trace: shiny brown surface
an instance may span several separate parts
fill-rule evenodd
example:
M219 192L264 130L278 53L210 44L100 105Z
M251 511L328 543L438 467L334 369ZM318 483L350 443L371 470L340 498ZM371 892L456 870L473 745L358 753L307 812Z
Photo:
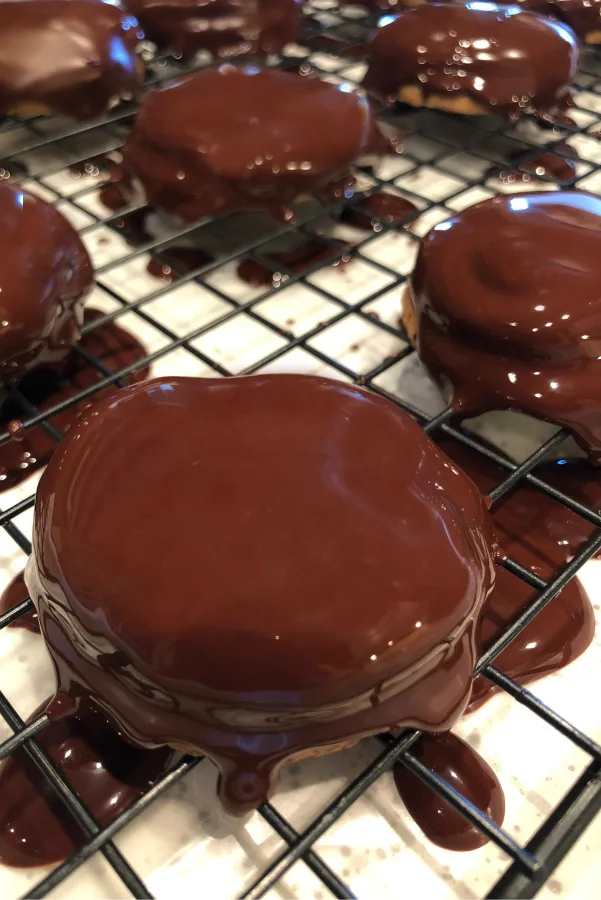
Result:
M578 44L572 32L561 24L516 7L477 3L463 5L448 3L423 5L402 11L397 18L377 31L370 43L369 54L370 66L363 82L367 90L387 102L394 102L399 88L417 86L426 96L437 95L449 102L464 95L484 109L513 120L529 112L547 115L564 108L568 98L568 90L578 62Z
M531 182L533 179L543 181L550 178L557 183L564 184L575 179L577 172L575 162L554 152L545 152L532 159L524 161L520 158L523 154L516 154L506 165L493 167L486 173L488 177L497 177L507 184Z
M494 772L485 760L463 740L450 733L424 735L412 749L412 753L425 765L439 775L476 807L500 826L503 822L505 810L505 800L502 788ZM394 779L400 796L408 811L428 838L436 844L448 850L467 851L483 846L487 841L487 837L472 825L445 800L399 762L393 769Z
M3 0L0 4L0 111L29 113L50 112L82 120L96 117L106 110L112 100L135 90L141 80L141 66L135 51L143 35L134 17L128 15L118 5L100 0Z
M46 202L12 185L0 184L0 227L3 261L0 271L0 385L22 378L34 366L57 364L62 361L79 338L85 297L93 285L92 267L87 253L76 231L55 208Z
M147 273L167 283L172 283L178 280L183 274L211 262L212 256L200 248L181 246L171 246L161 250L161 257L152 257L149 261L146 269Z
M381 398L353 386L309 376L275 375L225 379L157 379L125 390L95 406L65 438L42 477L37 495L33 553L25 575L58 676L58 696L70 703L87 694L97 699L131 740L150 746L167 743L209 755L221 769L220 796L237 813L255 807L267 797L277 765L287 758L319 747L323 750L399 724L416 724L428 730L446 730L465 706L471 687L475 620L494 579L493 546L488 517L479 493L405 414ZM115 541L113 524L119 520L121 538Z
M155 781L167 771L175 755L169 749L143 750L134 747L119 737L102 713L85 700L80 703L77 715L48 724L35 738L101 826L105 826L152 786ZM85 837L51 788L48 780L21 750L0 765L0 863L17 867L40 866L58 861L74 853L85 841ZM32 714L31 720L42 711L42 707Z
M59 403L72 399L80 392L101 380L107 372L96 367L77 352L73 350L62 363L51 370L43 367L35 369L18 384L19 392L40 411L47 410ZM58 441L41 425L22 433L18 439L0 446L0 492L20 483L47 463L56 449ZM110 372L118 371L147 355L146 349L139 340L114 322L108 322L83 335L78 346L93 357ZM52 416L48 421L62 433L66 432L96 400L112 392L113 388L108 388L70 406ZM24 414L19 404L8 399L0 409L0 432ZM142 367L125 378L129 385L146 379L149 367ZM85 309L84 322L89 323L103 316L99 310Z
M601 0L514 0L510 5L533 11L541 15L557 19L570 27L581 41L586 41L588 37L601 32ZM412 7L417 4L411 0L362 0L361 5L375 12L399 12L408 7ZM464 0L456 0L462 6ZM427 0L418 0L418 2L427 2ZM346 3L351 0L342 0Z
M299 0L125 0L127 8L136 16L148 37L161 45L166 45L176 52L188 57L200 50L206 50L224 59L252 54L266 54L280 51L287 44L296 40L299 32L301 12Z
M24 581L24 573L22 572L14 577L4 589L0 597L0 615L8 611L13 607L25 600L29 598L29 593ZM37 611L34 609L21 615L16 619L7 627L22 628L34 633L39 633L39 627Z
M293 218L292 204L302 195L310 194L330 202L353 193L352 165L367 154L390 148L390 143L382 138L367 100L315 79L285 72L224 64L200 72L159 91L151 92L141 105L134 129L124 147L126 168L141 180L150 204L191 222L209 215L246 208L264 210L287 222Z
M543 579L550 581L596 529L591 524L542 492L522 481L516 489L494 504L491 511L496 535L505 554ZM583 653L594 637L595 619L590 600L579 580L575 577L520 633L497 658L495 666L521 684L527 684L545 675L563 668ZM499 566L496 575L495 585L482 610L478 633L479 646L485 650L536 597L538 592L519 577ZM601 508L601 480L589 464L566 461L562 464L548 463L535 469L539 477L596 510ZM444 450L474 481L484 494L504 480L507 472L480 454L456 442L446 439L440 442ZM469 709L475 709L499 689L483 676L475 680Z
M418 349L421 359L455 410L462 416L493 409L515 409L568 428L594 463L601 462L601 310L598 286L601 248L601 198L579 192L538 193L499 197L477 204L435 227L423 240L409 287L417 310Z
M334 267L342 267L350 260L349 245L341 241L330 239L327 243L316 239L307 239L302 241L292 250L266 253L271 265L249 257L242 260L237 267L236 272L239 278L254 286L275 286L280 285L288 279L287 275L278 270L281 266L296 272L305 272L321 263L331 262ZM338 254L339 259L335 259Z
M401 222L409 217L413 213L418 212L418 207L408 199L386 191L382 191L366 197L358 204L345 208L341 215L341 221L349 225L366 230L380 231L382 226L378 223L379 219L389 223Z
M570 27L581 40L585 41L588 36L597 32L601 32L601 0L516 0L516 4L524 8L535 11L543 15L555 17Z

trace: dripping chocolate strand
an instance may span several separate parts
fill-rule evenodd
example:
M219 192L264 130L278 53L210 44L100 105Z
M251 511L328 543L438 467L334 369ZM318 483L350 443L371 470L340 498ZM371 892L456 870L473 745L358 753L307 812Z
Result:
M175 752L167 748L148 750L136 748L122 739L103 713L84 698L80 703L76 713L66 718L51 722L37 735L36 740L102 827L108 824L166 773L176 758ZM0 765L0 862L13 867L26 867L50 864L68 857L84 844L86 837L77 825L42 773L22 750L18 750ZM29 722L47 707L44 703L31 715Z
M542 492L522 482L517 488L492 507L491 513L498 540L507 555L543 579L550 580L594 531L594 526ZM526 684L563 668L585 651L593 639L595 622L593 609L588 595L578 579L574 578L562 590L521 632L499 656L496 663L500 670L521 684ZM520 578L499 566L497 570L494 589L485 602L480 618L478 639L481 650L489 646L535 597L537 591ZM575 462L570 464L547 463L537 469L536 474L570 493L578 494L594 508L601 507L601 482L590 465ZM474 481L485 495L505 477L504 470L475 451L449 438L440 442L444 450ZM469 710L475 709L499 689L481 675L474 682Z
M467 800L499 826L503 823L505 808L505 797L500 783L495 773L485 760L465 742L450 732L422 735L411 751L416 758L448 783ZM476 849L484 845L488 839L485 834L473 825L444 798L423 781L407 767L400 762L394 766L393 776L400 797L409 813L427 837L434 843L448 850L467 851Z
M277 271L278 265L299 273L303 273L323 262L330 260L338 254L342 254L340 259L330 262L334 268L343 265L350 260L349 245L341 241L332 239L328 243L316 240L304 240L291 250L266 252L266 257L273 264L273 269L265 262L249 258L243 259L237 266L237 276L252 286L277 286L286 281L288 276Z

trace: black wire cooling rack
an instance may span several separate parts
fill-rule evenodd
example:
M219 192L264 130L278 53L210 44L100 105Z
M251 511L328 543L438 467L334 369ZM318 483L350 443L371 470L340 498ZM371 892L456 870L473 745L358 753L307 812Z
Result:
M377 384L377 377L413 351L409 346L360 374L310 343L325 329L351 315L375 323L369 305L404 281L404 275L365 252L375 238L391 232L403 233L410 241L419 238L405 226L430 208L448 212L461 207L453 200L475 188L494 193L490 180L491 157L486 142L491 133L522 149L521 171L542 152L540 143L491 120L464 120L429 111L406 111L410 131L435 139L435 148L427 160L413 157L410 146L404 156L414 167L425 166L449 174L445 162L451 154L466 152L483 163L481 177L465 179L439 203L403 185L403 192L416 200L421 209L397 225L378 219L376 229L347 250L321 236L332 256L299 273L277 264L288 285L304 282L326 263L340 260L343 253L365 260L387 276L386 284L354 306L315 284L311 287L337 307L327 324L320 322L299 338L261 314L259 304L278 293L274 286L248 301L237 302L210 282L210 273L218 266L246 257L269 263L267 252L273 233L240 246L190 271L182 271L177 285L193 281L227 302L229 309L216 320L181 336L148 312L146 306L173 288L166 284L140 298L127 301L104 283L104 291L115 299L117 308L86 326L88 330L132 312L164 335L163 346L119 372L110 372L101 361L78 349L99 372L99 381L69 400L41 412L15 387L11 397L20 408L25 429L42 426L57 442L62 435L50 421L54 414L112 385L117 386L132 373L180 347L222 376L233 373L193 342L216 325L244 314L280 337L282 346L261 359L260 365L275 361L292 347L301 347L348 379L362 384L406 408L434 438L442 431L501 465L507 476L490 494L496 502L524 480L596 526L601 526L601 515L540 480L531 471L566 435L556 434L518 466L463 430L452 427L448 410L431 419ZM533 897L601 808L601 746L494 667L498 655L601 547L601 531L597 529L575 558L548 583L510 559L504 566L537 590L535 599L480 658L475 673L483 675L587 754L591 761L525 846L482 814L411 752L420 732L407 730L398 736L381 736L381 753L300 833L269 803L258 812L285 843L285 849L258 875L243 896L261 897L301 858L335 897L353 897L350 887L314 852L313 845L385 771L400 760L508 855L509 867L487 896L494 897ZM200 761L187 757L106 827L101 828L34 739L49 721L43 713L26 725L0 690L0 713L14 734L0 746L0 759L22 746L87 836L86 844L27 893L30 897L44 897L94 854L100 850L134 897L151 897L147 887L112 841L116 834ZM353 48L364 43L376 19L340 10L332 0L317 0L306 10L303 39L304 56L298 51L273 63L281 68L299 67L312 50L316 75L340 81L357 66ZM32 174L19 166L21 161L68 140L100 129L118 145L130 123L136 107L126 106L113 111L97 123L47 130L46 119L5 120L0 127L0 135L19 134L3 163L22 182ZM562 134L553 132L544 147L570 157L569 136L585 136L592 150L584 166L583 186L601 168L590 135L599 124L595 112L601 112L601 98L594 78L601 69L593 56L585 59L579 77L581 110L585 110L584 124L562 127ZM27 555L32 546L15 522L16 517L33 506L33 495L0 512L0 526ZM277 235L295 231L315 237L315 225L324 216L361 202L362 194L277 229ZM157 58L148 71L148 85L165 82L190 68L171 57ZM128 261L149 253L160 260L165 248L195 229L186 228L173 235L144 241L129 252ZM80 230L84 236L100 224L114 229L123 211L94 219ZM1 629L32 608L28 599L0 616ZM70 194L70 204L90 212L82 201L98 187L94 183ZM41 185L64 165L39 166L33 175ZM378 321L379 334L400 334L393 325ZM97 268L99 278L117 265L113 260ZM442 122L460 139L448 141ZM388 182L373 176L372 183L376 188ZM11 439L7 431L0 435L0 446ZM399 122L399 110L383 116ZM259 363L242 369L246 373L258 370ZM566 188L582 177L576 173Z

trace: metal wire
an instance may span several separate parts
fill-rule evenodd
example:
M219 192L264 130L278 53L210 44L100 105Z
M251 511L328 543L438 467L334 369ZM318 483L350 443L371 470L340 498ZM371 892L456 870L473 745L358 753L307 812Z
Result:
M412 351L407 343L396 356L383 360L362 375L312 344L312 339L350 316L375 324L369 306L405 281L405 276L370 254L376 240L389 233L415 242L420 238L405 228L412 219L438 207L452 214L455 203L468 188L484 188L493 193L486 170L479 178L462 178L462 186L439 201L428 199L403 184L403 192L416 200L420 209L398 224L374 216L377 230L362 237L346 250L321 235L319 239L332 253L300 273L277 263L286 285L303 284L337 309L329 318L296 337L261 313L261 303L279 292L275 285L241 303L212 283L211 276L223 266L246 257L269 264L269 246L275 237L299 232L315 239L321 218L362 202L362 193L301 217L298 221L246 243L233 243L215 259L178 274L177 285L196 284L228 305L222 315L181 336L147 310L174 287L168 283L139 298L127 300L101 278L115 268L149 253L161 260L167 248L199 229L196 224L138 244L128 255L96 267L103 289L118 307L85 325L84 334L130 314L159 331L167 344L116 372L81 346L76 352L99 373L97 382L42 412L15 387L10 398L20 408L25 431L41 426L56 442L62 436L52 417L109 387L124 385L127 377L180 348L223 377L233 373L193 343L216 327L244 314L282 339L282 346L241 372L251 373L298 347L348 379L364 385L406 409L435 440L439 432L461 442L500 466L506 475L489 494L494 503L524 482L600 528L601 513L542 481L533 470L549 450L559 445L566 435L560 431L518 466L453 423L450 409L430 418L386 390L375 380ZM404 764L509 856L510 866L488 895L492 897L532 897L548 878L601 807L601 746L496 668L493 661L601 547L601 531L596 531L567 566L546 582L511 559L504 565L536 589L537 595L484 653L475 670L592 757L590 764L524 848L410 752L420 737L419 731L383 736L384 750L300 833L269 803L259 812L287 846L254 880L244 896L261 897L301 858L336 897L353 897L350 887L319 857L313 845L379 777L396 763ZM0 746L0 760L19 749L30 757L87 836L83 846L28 892L30 897L44 897L95 853L101 851L134 897L151 897L149 890L112 841L118 832L200 762L198 758L185 758L107 826L102 829L34 739L49 722L43 713L26 726L0 690L0 713L13 732ZM22 144L2 157L21 182L51 187L51 180L66 167L55 163L28 171L28 161L40 150L68 146L70 140L101 133L113 149L120 146L136 108L132 105L117 109L97 122L66 126L60 133L45 134L42 119L7 120L0 125L0 138L16 129L25 134ZM462 151L490 166L491 158L480 145L491 135L504 135L524 150L520 170L542 151L538 143L506 134L501 123L473 122L460 144L429 128L432 119L411 113L413 131L435 139L436 147L425 163L444 174L446 157ZM325 26L316 10L306 15L303 45L315 51L336 53L343 62L335 78L357 64L348 48L365 41L376 21L371 16L357 21L336 13ZM366 262L387 281L357 303L350 303L311 280L311 276L344 253ZM140 206L98 216L86 202L99 186L88 184L67 196L70 204L93 220L80 231L85 236L101 225L118 232L118 221ZM0 513L0 526L26 554L31 544L14 520L33 506L34 497L27 497ZM166 83L188 69L172 58L156 59L147 80L149 86ZM0 615L0 630L33 608L29 599ZM562 142L565 135L552 139L543 147L567 158L571 152ZM418 172L425 161L408 149L403 158ZM280 68L295 69L302 60L286 57L276 63ZM371 184L378 189L393 182L369 173ZM376 321L382 334L400 334L392 324ZM82 151L70 154L69 163L83 162L90 158ZM572 135L587 135L587 125L563 129ZM0 447L12 438L7 430L0 435ZM332 74L316 67L316 74L330 78ZM594 162L586 163L591 173L599 168ZM576 175L562 187L570 187L580 176ZM435 121L450 121L442 112ZM201 226L210 232L213 222ZM598 95L596 86L586 88Z

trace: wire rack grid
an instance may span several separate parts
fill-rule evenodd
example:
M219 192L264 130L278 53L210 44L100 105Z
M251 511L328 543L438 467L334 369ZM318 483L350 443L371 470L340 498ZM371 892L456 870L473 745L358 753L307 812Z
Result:
M543 482L531 470L566 437L556 429L518 462L480 442L477 432L455 427L433 388L429 386L398 323L400 288L413 263L419 238L437 222L479 200L507 190L579 187L601 193L601 144L597 138L601 115L601 63L592 55L585 58L579 75L573 126L544 129L528 121L511 127L492 119L469 120L424 110L394 109L382 118L407 132L403 153L386 159L376 172L358 173L360 191L327 209L305 204L293 226L253 223L249 233L248 217L234 216L178 230L154 217L152 235L133 248L120 231L124 210L109 214L99 201L99 190L108 177L103 155L119 148L136 108L125 106L85 127L54 119L7 120L0 128L0 155L15 180L55 204L79 230L94 259L99 283L91 302L103 315L86 326L88 332L113 320L138 335L148 349L148 356L115 373L81 347L77 350L98 372L98 381L73 398L41 411L16 387L10 396L20 409L25 430L40 426L56 441L62 436L52 419L60 411L111 386L120 386L133 371L151 364L153 374L227 375L269 371L300 371L324 374L364 385L407 409L434 439L442 433L473 448L501 466L507 475L490 494L496 502L524 480L599 528L601 513ZM499 828L411 753L419 732L382 736L341 787L300 827L278 808L277 799L261 808L256 816L280 842L245 878L241 896L263 897L301 862L316 876L317 896L353 897L357 891L350 877L327 861L319 843L400 761L485 833L499 853L501 874L482 889L490 897L531 897L541 890L601 807L601 745L532 692L517 685L494 665L498 654L601 548L601 531L596 530L574 559L548 583L510 559L505 567L536 589L533 601L482 656L475 671L489 678L512 704L582 752L582 768L521 842L516 829ZM29 755L87 837L80 851L26 887L29 898L47 896L100 851L131 896L150 897L153 893L119 845L119 834L202 766L198 758L186 758L106 827L101 828L34 738L48 723L43 713L25 726L10 684L0 684L0 710L8 735L0 747L0 759L21 748ZM357 89L365 67L354 55L354 47L364 43L376 21L361 8L338 7L334 0L316 0L306 6L302 42L271 63L285 69L311 66L318 77ZM34 477L5 496L11 500L0 513L6 581L29 553ZM361 202L362 192L384 187L412 199L417 210L400 224L378 219L368 234L340 224L337 215L343 207ZM574 177L563 186L544 178L507 183L490 170L520 151L522 172L545 146L575 161ZM331 253L300 273L272 261L272 245L299 234L321 242ZM190 270L181 269L164 254L168 247L193 241L210 248L214 258ZM279 274L270 288L250 286L236 276L236 265L246 257L266 264ZM149 65L148 85L164 83L190 69L167 55ZM179 277L171 284L146 274L149 256L169 264ZM0 616L0 630L32 607L29 599ZM92 159L86 174L68 168ZM0 446L11 439L7 431L0 435Z

